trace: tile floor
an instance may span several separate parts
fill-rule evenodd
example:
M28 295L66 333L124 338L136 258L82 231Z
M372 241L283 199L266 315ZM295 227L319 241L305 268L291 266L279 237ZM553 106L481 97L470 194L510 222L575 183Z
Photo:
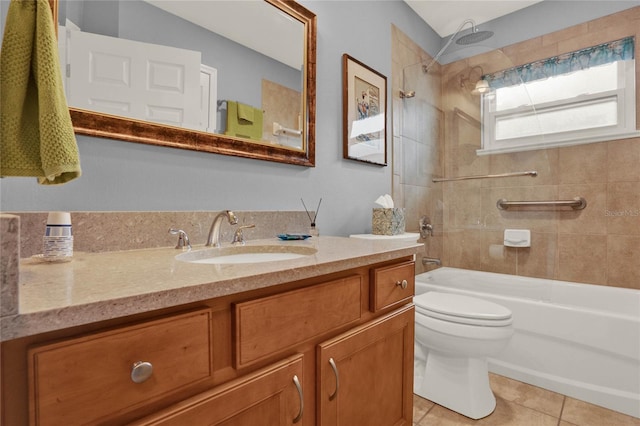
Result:
M414 426L460 426L464 425L493 426L640 426L640 419L632 417L540 388L494 374L490 374L490 383L496 397L497 403L495 411L487 417L479 420L472 420L418 396L414 395Z

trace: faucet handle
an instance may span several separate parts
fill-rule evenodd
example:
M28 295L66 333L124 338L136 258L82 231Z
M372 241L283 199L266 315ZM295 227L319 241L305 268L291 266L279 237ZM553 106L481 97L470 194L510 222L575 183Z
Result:
M243 229L251 228L255 228L255 224L250 224L252 225L244 225L237 228L234 234L233 241L232 239L232 244L237 244L244 245L245 243L243 232Z
M171 228L170 227L169 232L169 233L173 235L178 235L178 240L177 244L175 248L178 249L187 250L191 250L191 246L189 238L186 232L182 230Z
M430 222L430 220L428 216L422 216L419 221L419 229L421 237L421 238L425 239L429 236L433 236L433 226Z

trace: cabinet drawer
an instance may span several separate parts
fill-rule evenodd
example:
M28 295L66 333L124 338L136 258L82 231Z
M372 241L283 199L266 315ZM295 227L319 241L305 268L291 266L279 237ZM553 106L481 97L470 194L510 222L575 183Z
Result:
M370 293L370 311L375 312L402 303L410 301L415 292L415 262L411 261L394 265L372 269L370 280L371 284Z
M106 420L112 415L124 412L210 377L212 373L211 314L208 308L196 311L31 348L28 353L29 367L30 421L31 425L71 425L95 423ZM139 383L132 380L133 367L136 362L149 362L152 367L151 377Z
M361 306L362 280L361 276L353 276L273 296L235 304L234 310L235 368L244 367L296 344L360 319L362 314Z
M303 393L303 356L299 354L222 385L166 408L148 417L135 422L130 426L152 426L223 425L261 425L278 426L291 425L302 419L304 414Z

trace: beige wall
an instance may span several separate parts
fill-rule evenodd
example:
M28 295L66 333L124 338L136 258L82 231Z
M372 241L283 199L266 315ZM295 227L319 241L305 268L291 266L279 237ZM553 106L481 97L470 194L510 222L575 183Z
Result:
M579 282L640 289L640 144L640 138L510 154L477 156L474 151L480 147L479 99L469 93L469 85L461 87L460 80L475 75L474 66L481 65L484 74L639 33L640 6L626 11L444 66L439 74L427 78L440 79L440 98L428 112L439 124L443 137L439 140L427 137L420 144L431 147L434 154L429 160L436 163L434 176L438 175L437 165L444 164L444 176L450 177L530 170L537 170L539 176L441 183L433 184L430 178L412 179L411 159L403 153L407 141L401 136L403 114L402 108L411 100L401 100L394 89L394 196L401 199L408 211L408 217L428 213L438 225L436 237L427 240L426 252L431 257L441 257L444 265L472 269ZM515 200L543 200L569 199L577 196L585 197L589 205L582 211L554 210L500 211L494 205L500 197ZM394 29L393 84L402 87L402 71L412 60L427 56L401 33ZM505 228L526 228L532 231L531 248L506 248L501 244ZM640 70L636 67L637 90ZM636 42L636 58L639 50Z

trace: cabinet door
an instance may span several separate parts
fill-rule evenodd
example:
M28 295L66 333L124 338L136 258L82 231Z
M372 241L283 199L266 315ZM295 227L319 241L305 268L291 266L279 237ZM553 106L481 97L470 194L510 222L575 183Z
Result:
M280 426L300 424L304 413L302 387L303 375L303 356L298 354L275 364L171 406L158 413L136 422L130 426L151 425L199 426L204 425L229 426Z
M341 426L364 425L389 426L412 425L413 356L414 338L414 305L409 305L319 345L318 350L318 426Z

